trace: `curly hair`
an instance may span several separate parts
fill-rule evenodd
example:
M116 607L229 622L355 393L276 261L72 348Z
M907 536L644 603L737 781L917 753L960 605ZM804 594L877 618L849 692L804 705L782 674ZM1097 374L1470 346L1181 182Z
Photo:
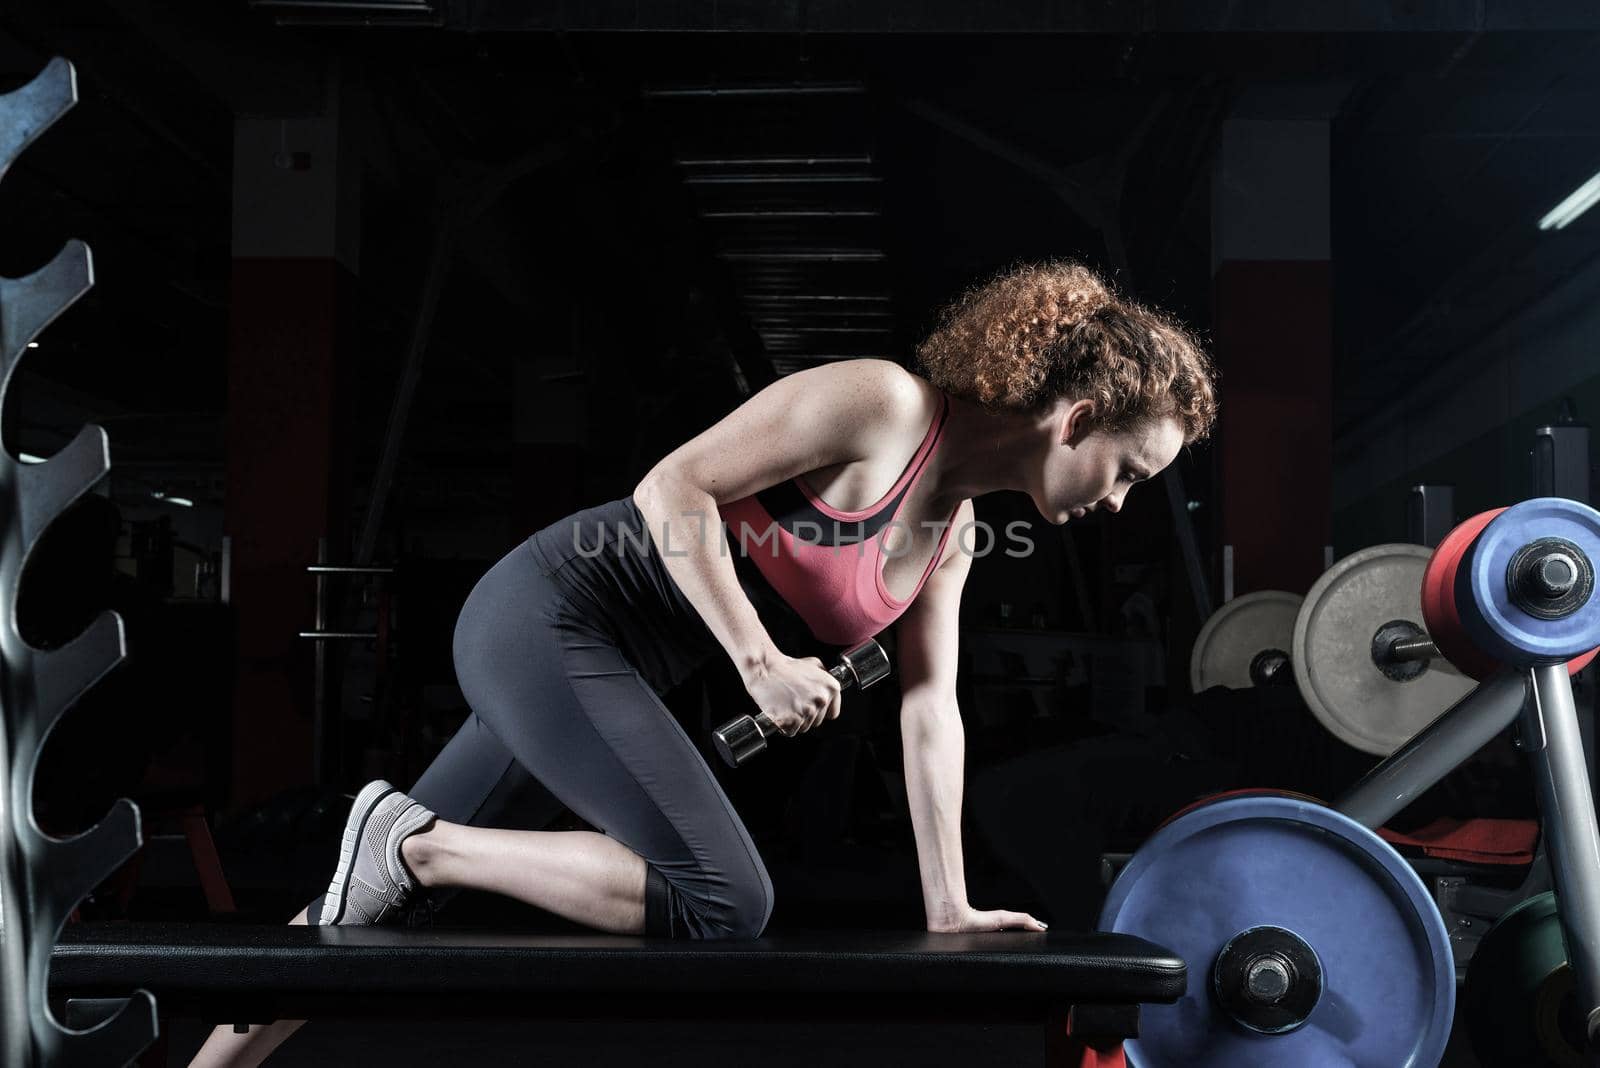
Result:
M1094 426L1111 431L1125 430L1150 418L1174 416L1183 428L1185 444L1207 437L1217 415L1216 370L1195 337L1172 317L1121 297L1090 268L1070 260L1016 266L966 293L942 312L938 327L917 349L926 377L941 390L996 411L1041 411L1062 395L1095 403Z

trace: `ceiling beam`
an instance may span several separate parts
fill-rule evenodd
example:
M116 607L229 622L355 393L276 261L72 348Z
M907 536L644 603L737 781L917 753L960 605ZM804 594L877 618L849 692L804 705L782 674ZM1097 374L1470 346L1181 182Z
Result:
M1424 0L1400 5L1384 0L1312 0L1302 3L1238 2L1234 0L1130 0L1124 3L1083 0L1041 4L1034 0L992 0L978 5L966 0L926 0L920 3L816 3L728 4L713 0L679 0L675 3L619 4L603 0L577 0L562 4L529 4L522 0L454 0L446 13L446 26L462 31L638 31L671 32L927 34L932 33L1172 34L1216 33L1475 33L1502 31L1576 31L1600 29L1600 4L1528 3L1523 0ZM325 0L324 10L338 10L341 0Z

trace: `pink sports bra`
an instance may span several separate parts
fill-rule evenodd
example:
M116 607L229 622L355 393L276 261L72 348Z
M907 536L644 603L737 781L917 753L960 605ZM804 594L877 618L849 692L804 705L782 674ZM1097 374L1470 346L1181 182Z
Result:
M948 411L948 398L941 396L941 405L920 446L895 484L880 501L861 511L842 512L825 504L800 476L718 507L736 560L749 560L820 641L835 646L852 646L882 631L910 606L943 554L955 513L947 520L936 549L911 595L896 600L884 584L884 539L941 440Z

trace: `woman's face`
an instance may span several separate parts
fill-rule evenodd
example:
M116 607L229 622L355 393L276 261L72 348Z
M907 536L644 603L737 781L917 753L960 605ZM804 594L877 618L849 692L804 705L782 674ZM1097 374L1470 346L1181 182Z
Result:
M1184 441L1180 422L1170 416L1147 420L1124 431L1108 432L1091 428L1092 406L1080 400L1064 408L1054 425L1053 441L1044 464L1040 488L1034 494L1035 505L1046 520L1057 526L1096 510L1118 512L1127 493L1135 483L1152 478L1173 461Z

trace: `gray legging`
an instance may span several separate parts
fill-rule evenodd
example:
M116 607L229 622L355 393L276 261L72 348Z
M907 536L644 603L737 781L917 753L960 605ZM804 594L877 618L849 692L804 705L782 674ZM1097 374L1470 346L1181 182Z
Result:
M501 823L530 774L578 816L639 854L647 863L646 934L695 938L756 937L765 928L773 904L772 886L756 847L698 750L657 695L721 650L647 544L642 517L627 498L578 513L536 534L495 564L476 585L460 612L453 643L454 669L472 713L411 789L411 795L449 822L493 826Z

